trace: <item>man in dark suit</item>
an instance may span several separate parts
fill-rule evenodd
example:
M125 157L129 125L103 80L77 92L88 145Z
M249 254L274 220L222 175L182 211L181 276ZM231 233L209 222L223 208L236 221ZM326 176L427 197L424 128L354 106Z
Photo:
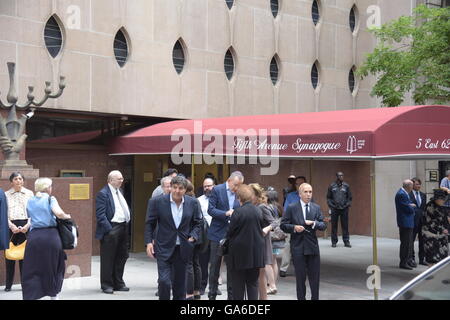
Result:
M422 230L422 219L426 204L426 194L420 191L421 187L421 180L415 177L411 179L413 183L413 189L409 195L411 200L416 206L415 210L414 227L413 235L412 252L411 259L409 264L414 268L417 267L415 260L414 242L417 236L418 238L418 246L419 250L418 254L419 260L419 264L423 265L427 265L424 260L425 259L424 246L424 241L421 230Z
M145 226L145 240L148 256L157 259L158 275L158 295L160 300L169 300L171 287L173 289L173 300L186 300L186 273L188 260L191 260L195 243L199 238L202 226L202 214L196 199L189 196L185 196L188 182L183 176L177 176L171 179L171 193L150 199L148 203L146 223Z
M210 259L209 282L209 289L208 298L211 300L215 300L217 295L218 285L218 280L220 273L220 268L222 257L217 254L219 243L225 236L227 231L231 215L233 214L234 209L238 208L240 205L235 193L244 180L244 177L241 172L236 171L232 173L226 182L214 187L209 198L208 214L212 217L208 232L208 238L210 241ZM227 299L232 301L232 281L230 269L227 266ZM225 262L227 262L228 257L225 257Z
M311 300L319 300L320 264L320 254L318 242L316 235L316 230L322 231L326 229L326 224L323 220L323 216L319 205L315 203L311 202L312 196L312 186L304 182L299 188L300 202L290 204L282 218L280 227L285 232L291 234L291 239L290 243L296 276L297 290L297 296L298 300L306 300L306 288L305 283L307 275L311 291Z
M412 267L409 263L411 259L411 254L412 252L411 247L413 243L413 236L415 213L415 209L416 205L412 202L409 195L413 188L413 182L408 179L403 182L403 187L399 189L395 197L395 202L397 218L397 224L399 228L400 238L400 264L399 266L401 269L412 270Z
M128 245L129 241L128 228L131 215L128 205L120 190L122 184L124 179L120 171L115 170L110 172L108 176L108 184L97 193L96 200L96 217L97 221L96 238L100 240L100 268L101 288L104 293L111 294L115 291L130 291L123 280L123 276L125 264L128 258Z

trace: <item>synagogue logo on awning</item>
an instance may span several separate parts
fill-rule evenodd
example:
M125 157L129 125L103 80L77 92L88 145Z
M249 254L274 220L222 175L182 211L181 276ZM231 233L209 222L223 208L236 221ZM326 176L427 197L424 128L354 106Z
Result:
M363 148L365 144L365 140L357 140L355 136L349 136L347 140L347 149L345 150L351 154Z

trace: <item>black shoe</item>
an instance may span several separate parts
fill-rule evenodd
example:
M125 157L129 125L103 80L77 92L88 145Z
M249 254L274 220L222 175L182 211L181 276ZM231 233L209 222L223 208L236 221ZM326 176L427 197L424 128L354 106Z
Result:
M208 299L211 300L216 300L216 296L208 296Z
M281 271L280 269L279 276L282 277L286 277L287 275L288 274L284 271Z
M409 261L408 264L410 267L415 268L417 267L417 265L415 261Z
M159 296L159 292L157 290L155 293L155 296Z
M420 266L421 265L428 266L428 264L424 261L419 261Z
M400 265L399 267L400 269L413 270L413 268L406 264L404 265Z
M11 290L11 288L5 288L4 291L6 292L10 292Z
M123 287L115 289L114 290L114 291L129 292L130 290L128 287L124 286Z
M194 300L201 300L201 295L194 295Z
M335 248L337 247L336 243L332 243L332 247Z
M200 294L201 296L205 294L205 289L201 289L200 292Z
M107 289L102 289L102 292L106 294L113 294L114 292L115 291L111 288L105 288Z
M217 295L222 295L222 293L220 289L217 289Z
M345 245L345 247L351 248L352 247L350 243L348 242L346 242Z
M185 299L187 300L194 300L194 296L192 296L187 298Z

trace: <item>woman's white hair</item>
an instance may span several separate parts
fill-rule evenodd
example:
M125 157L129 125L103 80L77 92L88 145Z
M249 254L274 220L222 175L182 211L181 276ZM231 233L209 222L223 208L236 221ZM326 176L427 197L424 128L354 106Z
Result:
M45 178L38 178L35 182L35 192L48 192L48 190L52 185L52 180L49 178L43 177Z

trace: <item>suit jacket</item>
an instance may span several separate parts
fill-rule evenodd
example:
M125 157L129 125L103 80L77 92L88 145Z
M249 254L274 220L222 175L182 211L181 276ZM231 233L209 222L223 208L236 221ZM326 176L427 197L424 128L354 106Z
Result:
M395 197L395 201L397 220L397 224L399 228L414 228L415 212L414 208L411 206L412 202L409 196L405 190L401 188L397 193Z
M413 190L409 195L411 200L416 206L416 208L414 208L415 214L414 221L415 227L419 226L420 223L423 216L424 211L426 206L426 194L420 191L419 190L419 194L421 199L421 204L419 208L415 195Z
M264 268L265 264L265 240L262 232L263 224L263 219L261 211L251 203L247 202L243 206L236 209L231 217L229 226L226 237L229 241L229 259L226 265L235 270L240 270L258 268Z
M324 231L327 226L323 220L323 216L319 205L312 202L309 203L310 207L309 214L305 219L315 221L315 226L308 226L305 224L305 220L303 216L303 211L300 201L289 205L281 220L280 228L285 232L291 234L291 242L290 240L292 255L294 256L309 255L320 255L318 242L316 234L316 230ZM295 225L302 225L306 230L300 233L294 232Z
M101 239L110 232L112 228L111 223L115 213L115 208L114 199L108 184L97 193L96 200L96 216L97 222L96 235L96 239ZM129 207L128 208L131 216L131 211Z
M4 250L9 248L9 239L10 241L9 234L8 213L6 196L3 190L1 188L0 191L0 250Z
M154 241L155 258L165 261L170 259L175 249L177 236L180 238L180 246L181 257L183 261L187 262L191 259L195 243L188 242L188 238L192 237L198 241L202 226L202 215L199 203L195 198L188 196L184 196L183 213L179 228L176 227L172 214L170 200L170 194L168 194L149 199L148 204L144 236L146 245Z
M230 208L228 198L226 187L226 181L225 183L218 185L214 187L209 198L208 214L212 217L211 223L209 227L208 234L208 239L218 242L225 237L228 227L230 218L226 216L226 212L231 209L235 209L240 206L237 195L234 203L233 208Z

